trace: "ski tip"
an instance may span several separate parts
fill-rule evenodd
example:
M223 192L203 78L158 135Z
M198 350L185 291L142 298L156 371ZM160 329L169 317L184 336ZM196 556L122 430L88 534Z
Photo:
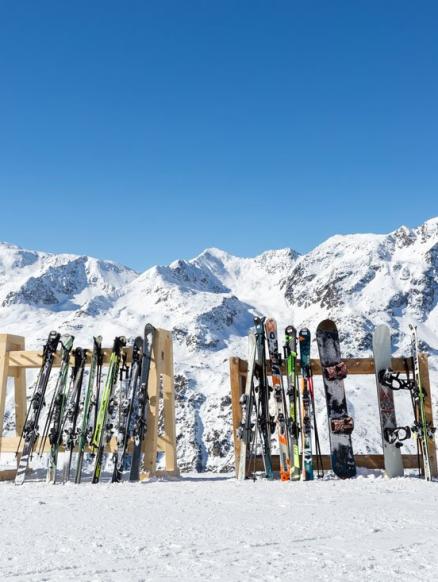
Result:
M296 328L292 325L288 325L285 329L285 335L290 336L296 336L297 333Z

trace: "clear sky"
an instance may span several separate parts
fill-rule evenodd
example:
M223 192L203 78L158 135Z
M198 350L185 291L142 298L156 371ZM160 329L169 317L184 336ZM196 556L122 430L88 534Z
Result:
M438 214L438 7L437 1L387 0L263 0L259 0L53 1L0 0L0 239L31 248L87 254L117 260L139 270L180 257L190 258L209 246L217 246L235 254L251 256L270 248L290 246L303 253L336 232L387 232L402 224L414 226Z

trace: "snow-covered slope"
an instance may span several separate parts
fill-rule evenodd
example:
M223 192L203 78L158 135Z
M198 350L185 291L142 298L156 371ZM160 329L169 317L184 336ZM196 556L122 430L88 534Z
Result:
M333 237L305 255L299 255L291 249L268 251L255 258L238 258L218 249L208 249L191 261L178 260L167 266L156 266L140 274L112 262L71 255L59 255L25 250L5 243L0 244L0 331L26 335L29 347L40 347L51 328L72 332L81 344L88 345L93 334L101 333L109 346L115 334L138 335L146 321L172 330L175 346L179 462L183 469L228 469L232 462L232 442L227 358L232 355L245 356L247 332L255 312L277 317L280 329L290 323L308 326L313 333L320 319L330 317L339 323L345 356L370 355L372 330L377 323L386 322L393 328L394 348L401 353L407 349L407 326L410 321L418 322L423 347L432 354L431 363L434 371L438 354L438 217L414 229L403 227L387 235L365 234ZM350 378L347 385L350 406L356 417L355 451L377 451L380 446L375 389L370 378L362 379ZM317 405L323 440L326 436L324 402L319 396Z
M10 483L0 483L3 526L0 530L0 571L3 580L26 582L92 581L99 582L139 581L194 582L214 581L241 582L273 582L277 580L348 582L399 582L412 581L431 582L436 580L438 568L436 541L438 534L438 489L436 485L414 478L399 478L387 480L373 472L362 473L357 479L285 483L263 481L243 482L217 475L185 475L183 479L170 482L125 483L113 486L88 484L47 487L44 482L34 482L19 491Z

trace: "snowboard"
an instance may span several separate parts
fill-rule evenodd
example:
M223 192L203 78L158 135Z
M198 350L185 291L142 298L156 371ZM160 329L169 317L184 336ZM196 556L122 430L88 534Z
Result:
M385 325L380 325L376 327L373 336L373 350L377 390L384 457L385 475L390 478L394 477L403 476L404 472L400 447L401 443L396 437L395 439L397 426L394 404L393 391L389 387L384 385L380 380L382 372L391 368L391 344L390 329Z
M328 319L321 322L317 329L316 335L321 365L323 369L323 378L327 409L332 471L339 477L343 479L354 477L356 473L356 468L352 446L351 435L353 428L353 420L348 414L347 404L343 380L347 374L345 365L341 359L340 342L337 328L334 322Z

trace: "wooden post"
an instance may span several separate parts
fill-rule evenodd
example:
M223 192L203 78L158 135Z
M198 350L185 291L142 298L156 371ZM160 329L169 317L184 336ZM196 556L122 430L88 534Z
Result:
M236 477L238 477L238 470L240 454L240 440L237 436L237 431L240 425L242 413L241 411L240 398L242 394L242 390L240 370L240 359L236 357L233 357L229 359L231 391L232 409L232 427L235 455L235 463Z
M4 416L6 398L9 367L8 345L9 341L9 336L6 334L1 334L0 337L0 436L3 436Z
M433 418L433 412L431 392L428 363L428 355L425 353L421 353L419 357L419 369L421 382L425 392L424 406L427 421L432 430L434 429ZM436 447L435 438L433 434L432 436L428 441L428 447L431 469L431 473L433 477L438 476Z
M163 413L164 435L158 438L165 455L165 466L167 475L179 476L179 471L177 466L176 449L176 438L175 405L174 373L173 364L173 347L171 333L163 330L163 351L161 355L163 359L162 377L163 395Z

